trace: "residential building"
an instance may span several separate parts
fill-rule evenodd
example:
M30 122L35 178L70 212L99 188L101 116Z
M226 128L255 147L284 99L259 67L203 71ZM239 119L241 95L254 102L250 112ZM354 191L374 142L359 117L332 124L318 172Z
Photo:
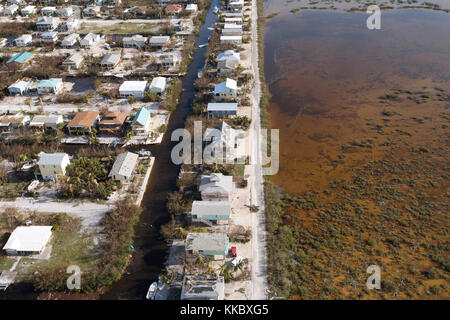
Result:
M143 98L144 97L144 93L147 87L147 81L124 81L122 85L119 88L119 95L122 97L126 97L133 96L139 99Z
M30 117L21 113L18 113L14 115L6 115L2 117L0 117L0 126L2 130L16 129L20 127L24 127L28 125L30 121Z
M78 42L80 39L80 38L79 34L75 33L73 33L68 35L60 42L61 47L68 48L74 47Z
M152 36L149 41L150 46L159 47L163 47L168 45L170 40L170 36Z
M215 85L214 90L214 97L218 100L226 100L233 99L237 97L237 81L229 78L228 78L224 81L220 83Z
M140 49L144 48L147 42L148 38L138 34L139 35L134 35L130 37L125 37L122 39L123 47L126 48L133 48Z
M201 201L195 200L193 202L191 211L190 215L192 222L199 222L204 223L210 226L214 224L228 224L230 219L231 211L231 206L229 201Z
M237 36L223 35L221 36L220 37L220 42L221 44L225 44L240 45L242 42L242 36Z
M148 132L149 128L150 120L150 113L148 109L144 107L140 108L142 109L139 109L132 121L131 126L133 135L142 135Z
M62 65L69 69L78 69L81 65L84 59L83 55L79 52L74 52L65 60L63 61Z
M187 4L186 8L184 9L187 11L191 13L192 14L198 11L198 5L196 4Z
M62 78L49 78L51 79L42 80L38 82L37 87L37 91L39 95L46 94L58 94L63 88L63 82Z
M9 86L8 89L9 94L13 95L18 94L22 95L28 92L30 88L32 82L31 79L27 78L23 78L19 80Z
M57 15L61 17L71 17L73 14L73 10L72 6L67 6L69 7L63 7L58 9L57 11Z
M90 47L96 43L100 41L100 35L99 35L92 33L88 33L80 42L80 46L86 48Z
M242 36L242 25L225 23L223 28L222 31L222 35L225 36Z
M186 257L186 262L195 262L199 255L214 260L224 260L228 254L229 246L229 239L225 233L188 233L186 239L185 251Z
M14 40L16 46L26 46L31 45L32 41L32 35L30 34L25 34L19 37Z
M31 61L34 57L34 54L30 52L24 51L25 52L18 53L12 57L7 61L7 64L18 65L16 66L22 67L27 64L31 62Z
M233 176L226 176L221 173L212 173L209 175L202 175L199 187L199 191L201 195L202 200L207 201L229 201L232 190L233 182Z
M224 20L225 23L240 24L240 26L243 22L243 19L240 17L225 17Z
M20 5L24 3L26 1L22 0L8 0L5 2L12 4Z
M153 78L149 88L149 91L152 93L162 94L164 92L166 85L166 78L164 77L157 77Z
M229 2L227 6L228 10L233 11L242 11L244 4L244 0L233 0Z
M48 32L45 32L41 33L41 38L44 43L51 43L55 44L58 40L58 32L52 31Z
M100 6L92 5L94 6L89 6L84 9L83 12L83 16L86 17L94 17L99 16L101 11L101 7Z
M67 166L71 163L67 153L41 153L38 163L40 174L43 180L51 180L55 181L60 175L65 175Z
M230 73L238 66L238 63L232 60L220 60L222 61L218 61L217 67L219 74Z
M119 111L109 111L104 114L99 123L99 130L100 132L116 134L120 134L126 119L128 117L128 113Z
M58 126L64 123L62 115L35 115L29 124L29 127L35 129L42 129L46 131L51 130L56 130Z
M225 162L228 163L233 163L236 158L237 150L239 146L239 140L241 137L238 131L237 131L227 124L226 122L222 121L217 128L207 128L205 132L205 140L208 150L204 152L204 158L205 162L210 163L218 162L221 163Z
M43 32L52 31L56 30L60 23L60 22L59 18L52 17L48 16L42 16L44 17L39 17L36 24L37 28L38 31Z
M233 50L226 50L218 54L218 61L222 61L227 60L233 61L239 63L240 61L240 53Z
M217 276L203 275L185 275L183 279L181 295L181 300L224 300L224 277L216 275Z
M76 19L77 18L70 17L70 18L63 22L60 27L60 31L65 32L72 32L77 31L80 25L80 20Z
M165 9L166 14L171 15L179 13L183 10L182 6L178 4L170 4L172 5L168 5Z
M85 134L91 132L91 130L97 126L99 119L99 113L95 111L90 110L86 111L78 112L75 116L67 125L67 127L69 134Z
M172 53L167 53L159 56L159 64L165 69L175 68L180 64L180 60L181 60L180 56Z
M18 5L14 4L13 4L9 6L4 9L4 15L11 16L12 16L17 13L19 8Z
M121 55L119 54L108 54L104 56L100 63L100 65L103 69L107 70L111 70L115 68L120 64L121 60Z
M48 7L43 7L40 12L42 16L51 16L55 15L57 11L56 7L52 6L46 6Z
M46 246L50 240L52 235L52 226L18 226L11 234L7 242L3 248L8 256L22 256L27 255L40 254Z
M124 182L130 180L137 163L138 159L138 154L130 152L124 152L126 153L119 154L116 159L108 176L108 177L114 179L112 180L117 181Z
M226 118L230 116L234 116L237 115L238 105L237 103L208 103L207 108L207 113L209 118Z
M24 15L31 15L36 14L37 11L36 6L30 5L29 6L25 6L25 7L21 9L21 14Z

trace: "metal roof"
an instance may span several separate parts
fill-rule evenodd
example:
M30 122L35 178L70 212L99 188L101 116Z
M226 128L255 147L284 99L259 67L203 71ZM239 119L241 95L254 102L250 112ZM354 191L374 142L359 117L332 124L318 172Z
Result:
M134 153L128 152L124 152L126 153L119 154L117 157L109 174L108 177L112 177L114 175L121 175L126 177L130 177L136 165L138 159L138 155Z
M231 213L231 204L227 201L201 201L195 200L197 201L193 201L192 208L192 215L196 215L200 217L203 216L229 216Z
M138 123L144 126L145 126L147 122L149 117L150 117L150 113L148 109L144 107L142 107L136 114L133 120L131 125L133 125L136 123Z
M226 233L189 233L186 238L186 249L189 250L217 251L226 251L228 246L228 238Z
M38 164L39 165L61 165L63 161L67 156L68 159L68 154L66 153L45 153L41 154Z
M35 55L34 54L29 52L22 52L15 55L6 62L9 63L16 62L22 64L26 62L31 58Z
M225 176L221 173L211 173L211 175L202 175L199 187L199 191L201 192L205 191L212 192L218 188L223 188L223 190L229 193L231 193L232 189L232 181L233 177L231 176Z
M233 111L237 112L238 106L238 104L236 103L208 103L207 107L207 111L213 111L211 112L218 111Z
M50 238L52 226L18 226L12 233L3 249L6 250L8 249L18 251L41 251Z

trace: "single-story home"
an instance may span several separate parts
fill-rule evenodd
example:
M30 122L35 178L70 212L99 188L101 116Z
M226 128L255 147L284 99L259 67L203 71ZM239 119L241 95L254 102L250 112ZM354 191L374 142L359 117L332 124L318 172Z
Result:
M2 130L7 130L10 128L16 129L20 127L21 126L26 126L28 125L30 121L30 117L21 113L18 113L14 115L6 115L2 117L0 117L0 126Z
M217 224L228 224L230 219L231 211L231 206L229 201L201 201L195 200L193 202L190 216L193 222L202 222L208 225Z
M219 74L230 73L240 64L233 60L220 60L219 62L218 60L217 68L219 72Z
M230 200L230 196L232 191L233 181L233 176L226 176L221 173L212 173L209 175L202 175L199 186L199 191L201 195L202 200L207 201L226 201Z
M99 15L101 11L101 7L97 5L93 5L86 7L82 12L84 17L94 17Z
M121 60L121 54L108 54L104 56L100 63L100 66L104 69L110 70L115 68L120 64Z
M175 14L180 13L183 9L183 7L181 5L177 4L170 4L172 5L168 5L165 9L166 14Z
M115 134L119 134L124 124L127 117L128 117L128 113L127 112L115 111L109 111L104 114L99 123L99 130L102 132L106 132Z
M18 9L19 9L18 5L14 4L13 4L9 6L4 9L4 15L7 15L12 16L17 13Z
M79 52L74 52L67 58L63 61L62 65L68 68L69 69L78 69L81 65L84 59L83 55Z
M28 5L21 9L21 14L24 15L31 15L36 14L37 8L36 10L36 6L30 5Z
M233 0L229 2L228 1L227 9L231 11L242 11L244 4L244 0Z
M41 39L42 39L44 43L56 43L58 40L58 32L52 31L48 31L50 32L45 32L41 33Z
M32 83L32 80L28 78L23 78L19 80L9 86L8 89L9 94L13 95L18 94L22 95L28 92Z
M138 154L130 152L124 152L126 153L119 154L116 159L108 176L108 177L113 179L113 180L122 182L127 181L130 179L136 166L138 159Z
M55 15L57 11L56 7L52 6L45 6L47 7L43 7L40 12L42 16L51 16Z
M164 92L166 85L166 78L164 77L156 77L154 78L153 78L149 88L149 91L152 93L156 93L161 94Z
M12 232L7 242L3 248L9 256L16 256L37 254L41 253L51 238L52 234L51 230L53 226L19 226Z
M80 42L80 46L85 48L90 47L96 43L100 41L100 35L99 35L92 33L88 33Z
M208 103L207 108L208 117L211 118L224 118L237 115L238 108L238 104L236 103Z
M131 126L133 135L140 135L144 134L149 131L150 117L150 113L148 109L144 107L140 108L132 120Z
M147 81L124 81L120 87L119 88L119 95L122 97L126 97L133 96L139 99L144 97L144 93L147 88Z
M180 300L224 300L225 293L224 289L225 285L224 276L196 275L185 275L183 279L181 294Z
M167 46L170 40L170 36L152 36L149 41L150 46L159 47Z
M34 58L34 54L30 52L25 52L27 51L19 53L18 53L12 57L7 61L7 64L18 64L16 65L22 66L30 62Z
M242 25L225 23L222 30L222 35L225 36L241 36L242 34Z
M219 61L229 60L234 61L238 63L240 62L240 53L236 51L232 50L226 50L218 54L218 61L221 62Z
M57 15L63 17L69 17L73 15L73 10L72 6L66 6L68 7L64 7L57 9Z
M71 163L67 153L41 153L38 163L40 174L44 180L56 180L59 175L65 175L67 166Z
M191 14L197 12L198 10L198 5L196 4L187 4L185 10L191 13Z
M32 35L30 34L24 34L14 40L16 46L27 46L31 44L32 42Z
M229 78L228 78L224 81L220 83L215 85L214 90L214 97L219 100L226 99L232 99L237 97L237 81Z
M186 261L191 262L195 262L199 254L200 255L208 258L212 258L212 260L224 260L228 254L229 246L229 239L226 233L188 233L186 239L185 251L186 255Z
M89 110L87 111L82 111L76 114L74 118L68 123L67 127L70 134L79 133L83 134L88 133L95 127L97 126L99 119L99 113L96 111Z
M243 23L243 19L240 17L225 17L224 20L225 23L242 24Z
M221 44L225 44L240 45L242 42L242 36L230 35L221 35L220 38L220 42Z
M34 118L30 121L29 126L31 128L35 128L47 130L56 130L58 126L59 125L63 123L63 116L61 115L37 115L33 117Z
M52 78L44 80L40 80L37 85L37 90L38 94L50 94L50 93L54 94L58 94L63 88L63 82L62 78Z
M72 33L63 38L60 45L63 47L67 48L72 47L80 40L80 38L79 34L75 33Z
M125 37L122 39L122 43L124 48L135 48L140 49L144 48L147 42L148 38L138 34L139 35L134 35L130 37Z

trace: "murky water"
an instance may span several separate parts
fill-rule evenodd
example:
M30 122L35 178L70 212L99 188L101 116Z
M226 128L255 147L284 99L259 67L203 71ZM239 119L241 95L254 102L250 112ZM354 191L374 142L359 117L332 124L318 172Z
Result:
M368 160L367 154L355 155L343 166L336 167L335 162L341 153L342 145L357 139L362 140L375 138L365 125L368 119L375 120L380 118L384 105L380 104L378 97L397 89L436 95L435 87L450 93L450 14L429 10L413 9L382 11L382 30L367 30L366 25L367 14L333 11L301 10L293 15L285 1L271 0L266 3L265 15L275 12L282 12L265 24L265 73L271 96L269 110L272 128L280 128L280 172L271 180L293 194L323 188L332 180L348 177L354 168ZM402 103L402 116L408 117L437 114L444 105L436 102L435 108L430 104L419 104L405 99ZM376 158L378 150L374 148L371 157ZM418 139L426 134L419 134Z

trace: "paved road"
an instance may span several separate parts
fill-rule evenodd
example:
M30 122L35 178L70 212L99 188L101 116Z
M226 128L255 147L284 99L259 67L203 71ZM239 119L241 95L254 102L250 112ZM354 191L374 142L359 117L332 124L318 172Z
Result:
M252 90L252 122L250 128L250 132L252 144L253 172L253 179L251 187L251 193L252 204L259 206L259 211L253 215L252 222L252 250L253 254L252 265L252 300L259 300L267 299L267 257L266 234L265 211L262 166L261 130L260 115L260 99L261 95L259 74L257 36L257 8L256 4L257 0L252 0L252 12L251 16L252 24L252 67L255 78L254 86Z

